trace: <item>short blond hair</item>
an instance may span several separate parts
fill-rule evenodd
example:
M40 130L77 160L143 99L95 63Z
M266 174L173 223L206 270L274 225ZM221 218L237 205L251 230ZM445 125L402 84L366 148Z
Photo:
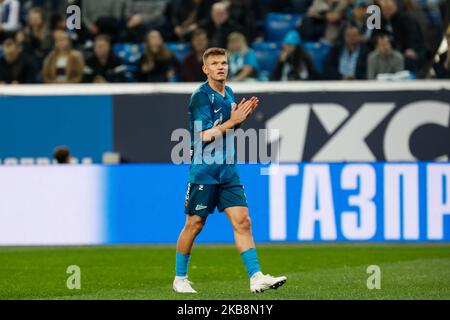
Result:
M227 51L226 50L222 48L213 47L206 50L203 55L203 61L204 65L206 61L210 56L225 56L227 55Z

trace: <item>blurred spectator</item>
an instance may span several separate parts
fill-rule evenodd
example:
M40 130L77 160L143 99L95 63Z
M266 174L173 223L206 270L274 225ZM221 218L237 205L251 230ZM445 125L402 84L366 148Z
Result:
M9 35L13 34L20 29L20 4L18 0L0 0L0 41L2 42Z
M222 2L226 3L228 7L228 11L230 15L230 19L235 22L240 26L242 31L245 35L246 39L251 42L258 36L257 21L257 10L255 10L258 0L223 0Z
M96 37L94 47L94 55L87 60L85 70L84 68L85 82L104 83L125 82L125 77L126 67L122 60L114 55L111 49L111 41L108 35L100 35Z
M169 0L126 0L125 5L125 10L126 28L124 40L128 42L142 42L148 30L156 29L164 24L164 13Z
M269 11L274 12L290 14L293 13L299 13L304 14L312 4L313 0L270 0L269 3Z
M393 44L394 48L402 53L405 59L405 68L413 72L418 73L423 64L426 54L423 36L420 28L416 21L411 16L408 12L401 12L395 0L378 0L378 4L380 5L382 11L381 30L374 30L374 36L383 33L390 35L393 40Z
M227 39L229 34L236 31L240 31L240 27L235 22L230 19L228 9L226 4L222 2L218 2L213 5L211 9L211 16L199 24L199 27L203 29L207 32L211 47L218 47L225 48L227 44Z
M98 34L109 34L115 40L123 29L123 23L122 18L125 5L125 0L103 0L99 1L87 0L82 1L82 18L84 26L87 28L92 38Z
M172 52L166 47L163 39L159 31L153 30L148 33L145 44L145 50L139 63L139 67L138 80L141 82L175 82L178 65L176 58Z
M395 73L399 72L404 70L404 61L403 57L399 51L393 50L390 41L389 37L386 35L379 35L375 40L376 49L368 55L367 71L367 78L370 80L376 79L378 74Z
M338 37L342 22L345 17L345 11L347 7L347 0L314 0L312 4L309 8L306 15L303 19L300 29L301 35L304 41L314 41L325 40L333 43Z
M419 26L424 39L424 44L428 52L434 52L437 50L440 43L442 39L442 35L443 31L441 25L434 27L433 22L427 15L425 11L420 8L415 0L403 0L403 7L402 9L409 13L410 16L416 21L418 26Z
M213 2L216 2L213 0L174 0L171 10L170 17L171 15L171 23L174 29L175 34L177 39L182 42L189 38L189 36L198 26L199 21L209 16Z
M203 62L203 54L208 47L208 40L207 35L205 31L201 29L197 29L192 35L191 44L192 48L191 52L187 55L182 65L181 77L183 81L188 82L201 82L206 80L206 76L202 70Z
M251 48L249 48L244 35L238 32L234 32L229 35L228 40L228 52L229 74L230 80L238 82L245 81L257 80L258 78L259 68L255 53Z
M278 57L277 64L273 76L273 80L289 81L304 80L314 80L318 79L318 75L308 54L300 46L301 43L299 34L295 31L290 31L285 37L283 41L283 47Z
M344 43L336 45L331 49L326 62L325 71L326 77L330 80L343 80L366 79L366 72L368 49L364 44L360 42L360 36L357 27L353 25L347 25L344 31Z
M348 7L351 11L350 22L355 25L358 29L360 34L360 41L370 46L371 45L370 40L372 36L372 30L367 27L367 4L366 0L353 0L355 5Z
M439 56L439 62L434 65L434 69L436 74L437 79L450 79L450 23L445 34L447 45L447 51L443 53Z
M55 148L53 154L54 159L56 160L58 164L70 164L71 160L71 154L70 149L66 146L59 146Z
M43 62L46 56L50 51L52 46L52 36L49 27L46 23L43 10L40 8L36 7L29 10L27 17L27 23L23 31L19 32L17 36L22 44L24 52L34 59L36 66L40 69L42 68Z
M44 62L43 73L43 79L45 83L79 83L83 80L84 62L82 54L78 51L72 50L70 38L66 32L62 31L55 31L54 35L55 43L54 48L46 58Z
M7 38L3 44L4 56L0 60L0 83L5 84L19 84L34 83L36 80L37 69L33 63L25 54L21 53L16 41L14 38Z
M50 16L50 30L52 34L57 30L64 31L66 30L66 21L64 17L61 14L55 13Z

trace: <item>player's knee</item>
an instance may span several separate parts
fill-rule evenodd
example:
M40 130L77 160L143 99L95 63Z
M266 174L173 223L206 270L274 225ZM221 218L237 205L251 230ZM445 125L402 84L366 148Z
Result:
M240 233L245 233L251 231L251 220L249 216L248 215L238 220L235 225L235 229Z
M198 235L202 230L204 225L204 222L202 221L191 221L186 224L186 228L188 232L194 235Z

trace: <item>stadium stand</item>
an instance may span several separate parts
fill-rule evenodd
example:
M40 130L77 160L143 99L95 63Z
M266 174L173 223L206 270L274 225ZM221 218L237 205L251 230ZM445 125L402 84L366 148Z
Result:
M302 42L303 49L309 54L311 58L315 68L319 73L319 74L323 74L324 70L324 64L331 47L330 43L324 42L304 42L303 44Z
M189 43L188 43L168 42L170 43L166 43L166 46L173 52L180 63L182 63L191 50L191 47Z
M285 36L289 31L294 30L298 27L301 22L301 18L300 14L289 14L273 13L269 13L266 18L265 23L265 37L266 41L273 42L281 42Z
M269 80L273 71L275 67L278 54L281 47L280 43L274 42L256 42L251 46L254 50L259 64L260 70L260 76L262 80Z
M245 34L250 47L254 49L261 68L260 80L269 81L276 62L276 58L282 47L282 40L289 31L296 30L302 35L309 25L304 19L311 18L309 9L323 7L325 11L330 10L329 3L342 5L346 2L344 13L338 20L334 19L333 25L341 31L339 37L331 43L323 41L325 37L312 41L304 37L301 46L310 56L322 80L328 79L324 65L331 47L343 41L343 30L346 25L357 23L363 41L374 51L373 42L378 32L368 32L364 27L364 17L361 18L361 9L375 3L383 9L381 21L394 21L394 28L389 35L393 48L403 48L407 31L403 26L397 26L395 20L411 21L409 34L424 33L423 37L426 41L426 49L417 51L418 57L414 57L412 51L408 49L401 52L407 62L405 68L417 75L418 79L438 77L433 68L433 61L442 39L442 35L448 24L448 1L442 0L427 1L419 0L372 0L326 1L322 0L306 1L299 6L299 1L284 1L279 3L275 1L259 1L254 3L254 12L247 16L255 21L249 24L241 13L251 1L241 6L237 1L216 0L206 1L199 7L191 6L188 12L198 15L186 34L181 38L174 36L177 25L172 16L172 9L175 3L182 5L181 1L169 0L159 2L167 6L157 26L149 27L143 33L156 29L161 33L168 49L172 51L181 64L192 49L189 42L195 26L211 25L211 9L216 2L223 2L230 12L229 26ZM64 6L52 0L21 0L20 28L17 33L3 34L3 37L15 37L22 46L24 54L34 57L37 51L41 57L49 56L51 48L47 45L48 37L58 30L64 30ZM125 28L121 28L113 38L113 52L123 60L127 69L126 82L136 82L139 69L139 61L144 50L144 38L131 40ZM86 59L92 55L92 41L97 34L91 34L96 28L91 23L89 30L85 24L85 19L81 19L83 23L80 30L70 30L70 37L73 43L73 49L81 51ZM36 7L45 13L45 27L34 30L35 23L31 23L29 12L36 12ZM36 77L38 82L42 82L42 58L36 66L39 71ZM74 0L69 3L83 7L87 0ZM181 74L166 80L182 81ZM248 25L254 25L258 30L247 32ZM99 17L101 23L108 21L107 17ZM119 25L127 25L124 17L119 23ZM0 42L0 60L4 54ZM359 12L358 21L355 20L355 12ZM320 26L320 21L316 21L313 26ZM121 15L115 11L115 20ZM209 39L210 45L214 44L214 39ZM385 31L389 32L390 28L381 28ZM126 16L124 11L122 17Z

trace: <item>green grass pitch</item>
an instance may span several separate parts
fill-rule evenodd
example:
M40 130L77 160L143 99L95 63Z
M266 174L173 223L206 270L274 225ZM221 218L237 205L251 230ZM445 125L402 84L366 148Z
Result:
M232 245L199 245L194 247L190 267L189 276L199 294L195 295L180 295L172 291L174 263L174 246L105 246L81 247L0 247L0 299L231 299L450 299L450 245L440 244L324 244L316 245L308 244L276 245L258 245L258 253L263 271L275 275L287 275L288 281L283 287L260 294L251 294L246 273L240 257ZM81 269L81 290L67 290L66 281L69 276L66 272L68 265L78 265ZM378 265L381 269L381 290L371 290L367 289L368 265Z

